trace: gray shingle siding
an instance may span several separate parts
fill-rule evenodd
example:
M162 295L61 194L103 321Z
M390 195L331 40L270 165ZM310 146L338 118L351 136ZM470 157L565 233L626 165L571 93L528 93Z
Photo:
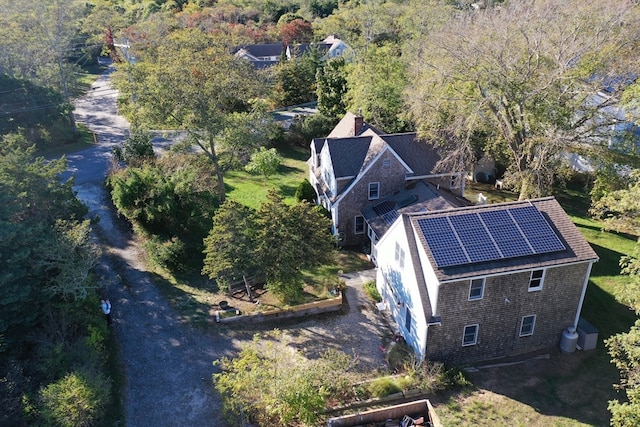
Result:
M484 294L482 300L468 301L469 281L465 280L441 285L438 306L442 324L429 327L426 357L430 359L458 363L466 363L526 353L558 346L563 329L573 325L589 263L580 263L547 269L542 291L528 291L530 272L522 272L490 277L486 279ZM477 344L470 346L462 347L462 336L465 325L479 324ZM519 337L522 317L536 314L535 330L532 336Z

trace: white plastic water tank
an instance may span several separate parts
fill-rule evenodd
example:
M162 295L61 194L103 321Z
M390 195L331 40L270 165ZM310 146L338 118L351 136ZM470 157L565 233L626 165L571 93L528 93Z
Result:
M568 353L575 352L576 348L579 337L575 327L568 327L563 331L560 343L560 347L561 351Z

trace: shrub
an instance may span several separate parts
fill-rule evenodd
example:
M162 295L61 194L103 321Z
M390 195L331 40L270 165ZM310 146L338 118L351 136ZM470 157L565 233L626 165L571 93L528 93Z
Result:
M400 340L391 347L386 356L387 361L391 370L395 372L396 371L400 370L409 364L413 364L415 362L415 358L413 350L404 340Z
M295 197L298 202L307 201L312 204L312 205L316 203L316 199L317 195L313 187L310 182L305 178L298 186L295 193Z
M395 393L401 392L402 389L392 378L386 377L375 379L369 386L369 390L372 396L379 398L385 397Z
M145 245L146 250L152 262L163 268L173 271L179 271L184 267L183 262L185 254L185 245L178 237L173 237L168 240L158 236L154 236L146 242Z
M90 426L96 424L97 420L104 417L110 394L110 383L100 374L91 375L74 372L40 390L40 399L42 406L41 414L46 424L74 427Z
M367 295L375 302L381 302L382 298L380 294L377 289L375 281L369 281L365 283L364 282L363 287Z

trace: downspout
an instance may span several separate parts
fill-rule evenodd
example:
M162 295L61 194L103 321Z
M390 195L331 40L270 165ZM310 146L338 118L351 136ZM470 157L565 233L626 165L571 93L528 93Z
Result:
M588 266L580 298L579 303L574 322L573 326L576 330L577 328L579 319L586 292L587 287L590 276L590 274L594 261L590 261Z

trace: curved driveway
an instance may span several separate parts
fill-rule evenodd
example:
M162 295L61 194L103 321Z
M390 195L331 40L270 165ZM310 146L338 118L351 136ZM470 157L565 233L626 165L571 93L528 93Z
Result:
M104 74L95 83L91 91L75 103L75 119L96 133L98 144L92 148L69 155L69 174L75 175L75 188L79 198L88 205L91 217L100 216L96 229L105 252L99 267L100 278L105 284L105 296L110 298L113 306L114 330L118 341L126 380L124 394L125 426L224 426L219 399L211 388L212 360L235 354L241 343L235 339L224 337L224 327L208 335L179 321L179 317L160 294L137 256L138 250L128 230L117 221L103 186L112 148L125 140L129 125L117 112L116 102L117 94L109 85L109 74ZM363 371L384 367L384 359L379 349L380 335L388 331L383 318L375 312L359 290L361 283L373 277L370 271L345 276L348 285L347 298L350 304L347 316L328 316L297 323L291 327L282 328L294 341L293 345L310 356L330 347L336 348L358 356ZM244 334L235 334L238 340Z

